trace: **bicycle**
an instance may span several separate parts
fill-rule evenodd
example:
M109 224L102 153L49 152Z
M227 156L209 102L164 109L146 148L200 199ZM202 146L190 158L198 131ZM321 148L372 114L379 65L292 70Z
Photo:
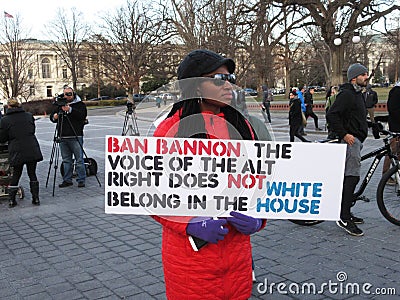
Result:
M400 167L397 163L397 165L391 167L382 177L378 185L376 197L379 210L386 219L393 224L400 226ZM396 133L396 137L400 137L400 133Z
M365 175L363 180L357 191L353 195L354 199L352 205L353 207L357 201L361 200L366 202L370 202L370 199L362 195L368 185L382 158L388 155L391 161L392 168L384 174L378 186L377 193L377 198L378 206L381 212L386 219L395 224L400 226L400 201L398 208L399 210L397 219L390 213L388 203L385 206L384 199L390 195L388 191L385 192L385 186L388 180L395 174L396 174L397 199L400 200L400 174L398 157L394 154L392 152L390 145L390 140L396 137L400 137L400 133L391 132L383 129L379 129L379 133L386 136L382 139L384 144L383 146L366 154L361 157L361 161L374 157L368 171ZM290 219L289 221L302 226L312 226L323 222L323 220L296 220ZM338 138L333 140L324 140L318 142L339 142Z

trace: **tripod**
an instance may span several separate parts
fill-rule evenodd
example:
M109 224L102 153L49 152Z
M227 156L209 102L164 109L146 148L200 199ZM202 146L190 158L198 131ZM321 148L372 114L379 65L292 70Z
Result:
M127 135L134 136L140 136L139 131L134 110L134 103L133 103L128 100L127 103L127 108L125 116L124 123L121 136L125 136Z
M54 161L54 171L53 184L52 195L54 198L57 172L58 167L59 167L58 163L60 150L59 148L59 144L62 140L62 133L64 118L65 117L69 123L70 127L73 131L74 137L78 143L83 154L85 158L89 158L84 150L83 146L77 135L77 134L68 117L66 117L66 113L60 109L58 114L57 125L54 132L52 149L50 158L49 163L49 167L46 182L46 188L47 188L51 170L51 167ZM95 175L96 179L100 187L101 185L96 173Z

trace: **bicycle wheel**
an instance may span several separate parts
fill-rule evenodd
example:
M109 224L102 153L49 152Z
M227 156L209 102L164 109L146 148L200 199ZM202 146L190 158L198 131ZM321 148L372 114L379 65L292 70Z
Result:
M289 221L298 225L305 226L311 226L319 224L323 222L323 220L301 220L289 219Z
M389 221L394 224L400 226L400 187L399 183L400 177L400 170L398 166L394 166L385 173L382 177L378 185L377 194L377 201L378 207L383 216Z

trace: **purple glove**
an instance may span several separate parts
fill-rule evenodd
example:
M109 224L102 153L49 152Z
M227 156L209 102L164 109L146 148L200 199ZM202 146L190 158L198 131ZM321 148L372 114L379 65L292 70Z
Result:
M186 232L190 235L199 238L210 243L216 243L220 240L223 240L225 235L228 233L228 229L223 227L228 221L225 219L219 219L215 220L211 218L198 217L194 218L187 224Z
M240 232L246 235L248 235L252 234L256 232L261 228L262 224L262 220L248 216L245 215L238 212L233 211L229 214L233 217L227 219L229 223L233 226Z

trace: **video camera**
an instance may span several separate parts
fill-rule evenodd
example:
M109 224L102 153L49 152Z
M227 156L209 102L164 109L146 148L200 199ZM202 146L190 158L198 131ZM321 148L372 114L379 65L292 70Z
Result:
M135 103L128 100L126 105L127 107L127 112L128 114L132 114L134 109L136 108L136 107Z
M54 100L53 104L58 106L59 107L66 106L67 104L67 99L65 98L63 93L59 95L56 95L55 99Z

